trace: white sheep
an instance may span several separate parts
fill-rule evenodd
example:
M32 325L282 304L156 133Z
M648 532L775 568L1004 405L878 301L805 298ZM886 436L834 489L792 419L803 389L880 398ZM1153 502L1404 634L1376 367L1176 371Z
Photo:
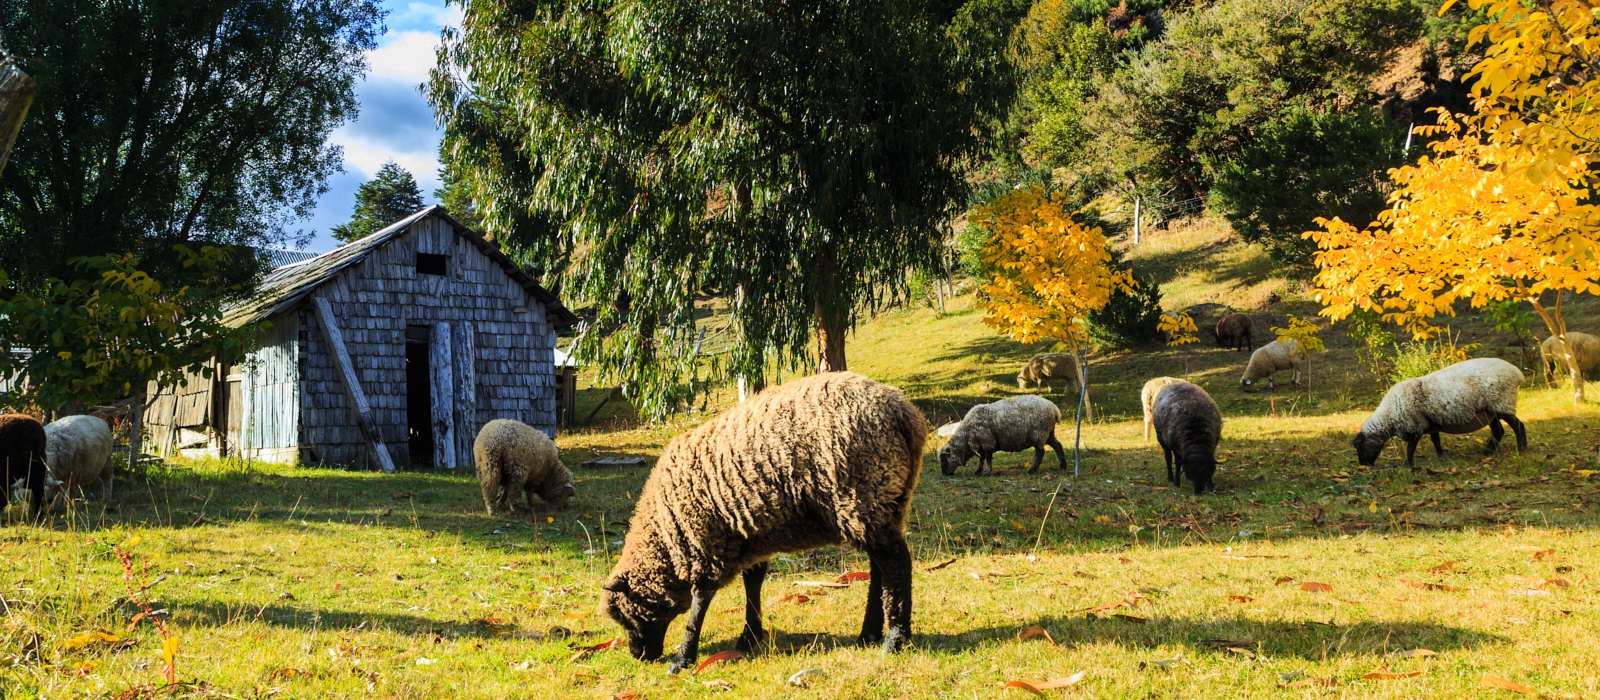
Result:
M1600 371L1600 338L1585 333L1569 331L1566 335L1569 348L1576 361L1580 374ZM1558 369L1566 369L1566 364L1556 347L1556 338L1552 336L1541 343L1542 354L1546 359L1546 371L1548 375Z
M112 458L115 442L111 429L103 419L89 415L73 415L56 420L45 426L46 440L46 463L50 478L60 483L69 497L75 487L81 489L91 482L100 481L102 485L102 501L111 501L114 470Z
M1515 415L1519 387L1525 378L1520 369L1499 358L1478 358L1457 363L1428 375L1399 382L1386 393L1378 408L1363 424L1360 432L1352 441L1361 465L1373 466L1389 438L1399 436L1406 442L1405 466L1412 467L1414 452L1423 434L1429 435L1438 453L1443 454L1439 433L1464 434L1489 426L1492 434L1484 454L1493 454L1504 435L1500 420L1509 424L1515 433L1520 451L1527 447L1525 426Z
M1278 371L1294 370L1293 385L1299 386L1301 377L1300 366L1305 357L1305 353L1298 342L1292 339L1275 341L1255 350L1252 355L1240 382L1241 390L1251 391L1250 387L1264 378L1269 382L1269 390L1275 390L1274 376Z
M1060 468L1064 469L1066 464L1063 448L1054 435L1054 428L1060 419L1060 410L1051 400L1035 395L1021 396L972 407L960 423L948 442L939 451L941 472L948 477L975 454L980 458L979 472L986 476L992 475L992 457L995 452L1018 452L1030 448L1035 450L1029 474L1037 472L1042 462L1046 444L1055 450Z
M1141 400L1143 411L1144 438L1147 443L1150 439L1150 435L1152 424L1152 411L1156 398L1162 389L1175 383L1188 383L1172 377L1159 377L1149 380L1143 387L1141 393Z

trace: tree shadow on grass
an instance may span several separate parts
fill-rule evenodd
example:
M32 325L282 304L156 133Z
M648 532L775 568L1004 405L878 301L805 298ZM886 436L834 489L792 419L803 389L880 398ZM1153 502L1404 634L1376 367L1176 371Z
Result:
M1056 643L1066 647L1110 644L1129 648L1154 650L1162 646L1185 646L1190 656L1238 656L1230 647L1268 656L1319 660L1330 657L1352 657L1424 648L1438 652L1469 649L1508 641L1502 636L1459 627L1415 621L1362 621L1344 625L1235 617L1201 620L1173 617L1137 618L1141 623L1127 618L1080 616L1048 616L1030 623L1044 626ZM981 651L1009 643L1044 644L1043 640L1024 641L1016 639L1026 624L1007 626L988 626L955 633L925 633L914 628L910 651L943 656ZM855 646L855 636L826 632L778 632L768 653L787 654ZM701 657L733 647L734 637L703 643Z

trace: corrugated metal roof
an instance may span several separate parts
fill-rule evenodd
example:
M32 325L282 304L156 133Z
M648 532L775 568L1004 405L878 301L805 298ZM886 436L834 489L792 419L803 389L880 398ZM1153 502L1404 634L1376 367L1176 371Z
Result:
M432 216L445 220L464 238L497 263L534 298L544 304L554 328L566 328L577 324L578 318L552 294L541 287L533 277L521 269L494 245L452 219L442 206L432 205L367 236L315 257L275 269L263 280L252 298L229 309L224 314L223 323L235 327L252 323L289 310L350 265L360 262L372 251L378 249L422 219Z
M297 251L281 249L264 249L256 250L258 258L267 263L270 269L276 269L312 259L318 254L306 251Z

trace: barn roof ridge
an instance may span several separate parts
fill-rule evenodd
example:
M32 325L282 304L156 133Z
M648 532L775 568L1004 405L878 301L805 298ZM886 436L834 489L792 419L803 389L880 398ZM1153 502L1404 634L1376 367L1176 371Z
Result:
M533 276L520 268L493 243L472 233L471 229L459 223L441 205L430 205L373 233L312 258L273 270L265 277L252 297L227 309L222 323L235 327L252 323L289 310L348 267L358 263L419 221L431 216L442 218L481 252L501 266L507 274L545 307L554 328L566 328L577 324L578 318L553 294L543 288Z

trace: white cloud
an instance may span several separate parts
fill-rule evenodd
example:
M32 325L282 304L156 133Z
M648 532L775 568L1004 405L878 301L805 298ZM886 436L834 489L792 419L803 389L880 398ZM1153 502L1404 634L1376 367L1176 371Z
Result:
M367 53L371 68L370 77L398 78L413 83L425 82L436 59L435 50L439 42L439 34L420 31L402 31L386 35L387 40L382 47Z
M437 174L440 165L437 156L437 141L415 144L416 150L396 150L394 144L378 143L353 135L344 129L333 132L330 140L343 147L345 170L359 173L365 180L374 177L381 166L391 160L402 166L414 176L425 194L440 185Z

